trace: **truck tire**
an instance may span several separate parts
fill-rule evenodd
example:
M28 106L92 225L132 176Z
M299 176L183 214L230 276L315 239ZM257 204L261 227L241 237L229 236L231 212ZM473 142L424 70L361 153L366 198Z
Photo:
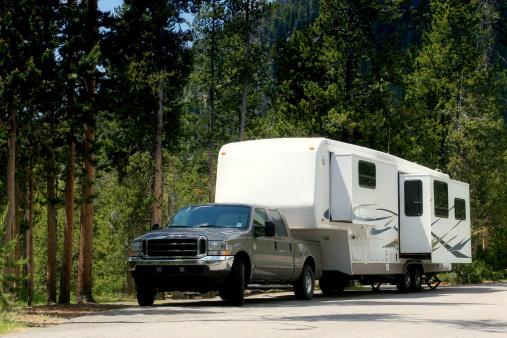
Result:
M156 289L148 284L147 283L139 282L136 281L137 300L139 305L142 306L152 306L154 302L156 293Z
M412 281L412 274L410 270L411 269L407 269L404 274L398 276L397 278L396 285L399 292L408 292L410 289L413 282Z
M229 297L227 293L226 288L222 288L218 290L219 297L224 301L229 301Z
M225 287L221 292L220 296L224 299L228 301L231 305L238 306L243 306L244 304L245 275L245 266L243 262L239 261L234 262L231 272Z
M348 284L348 279L340 278L336 278L335 276L324 273L319 280L319 286L324 296L335 296L341 294Z
M410 286L410 291L416 291L420 289L421 289L422 281L422 275L421 270L419 267L415 266L409 270L411 275Z
M308 300L312 299L314 291L315 283L315 275L310 265L304 264L301 274L299 278L296 282L294 286L294 291L296 299L304 300Z

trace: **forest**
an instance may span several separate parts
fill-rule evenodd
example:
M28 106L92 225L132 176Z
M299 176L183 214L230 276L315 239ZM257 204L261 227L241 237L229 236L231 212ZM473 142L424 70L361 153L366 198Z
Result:
M452 178L470 183L474 263L459 267L453 275L458 283L507 278L507 0L143 0L124 0L114 11L100 11L99 0L1 0L0 5L0 225L0 308L14 301L26 303L89 303L105 295L127 295L134 292L133 280L129 276L126 257L130 241L156 224L165 224L180 207L193 203L213 202L218 149L225 143L269 137L322 137L370 147L449 173Z

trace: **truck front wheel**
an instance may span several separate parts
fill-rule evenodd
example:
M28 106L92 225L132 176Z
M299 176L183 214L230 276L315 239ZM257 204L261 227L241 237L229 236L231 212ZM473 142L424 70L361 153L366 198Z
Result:
M153 305L156 293L156 289L148 284L140 281L138 283L136 280L136 287L138 304L141 306L149 306Z
M314 291L315 281L315 275L312 268L308 265L306 263L303 267L301 274L299 278L296 282L294 286L294 292L297 299L308 300L312 299Z
M237 306L243 306L244 304L245 275L245 266L243 262L239 261L234 262L231 272L227 281L224 288L219 291L219 294L222 299L229 302L231 304Z

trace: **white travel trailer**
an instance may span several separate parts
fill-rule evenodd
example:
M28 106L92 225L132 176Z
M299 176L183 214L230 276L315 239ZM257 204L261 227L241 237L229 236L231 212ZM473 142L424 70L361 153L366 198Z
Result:
M471 249L469 184L453 180L446 174L388 154L362 147L321 138L284 138L259 140L225 144L219 152L215 203L244 203L268 205L278 208L285 216L293 234L301 239L314 240L321 242L323 258L320 286L324 293L331 294L341 291L350 279L357 279L376 287L385 282L396 284L400 290L416 290L424 282L433 288L439 284L437 272L451 271L451 263L471 263Z

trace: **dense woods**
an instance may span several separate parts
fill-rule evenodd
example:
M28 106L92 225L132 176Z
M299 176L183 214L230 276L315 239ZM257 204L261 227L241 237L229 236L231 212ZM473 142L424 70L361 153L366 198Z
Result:
M96 295L132 293L134 288L125 262L130 241L156 223L165 224L178 208L189 203L213 202L217 151L223 143L269 137L319 136L371 147L448 173L454 178L468 182L471 186L474 263L457 271L467 281L507 276L507 0L391 0L387 1L339 0L217 0L125 1L113 12L101 12L98 0L2 0L0 6L0 208L2 219L0 246L0 306L10 299L29 302L93 302Z

